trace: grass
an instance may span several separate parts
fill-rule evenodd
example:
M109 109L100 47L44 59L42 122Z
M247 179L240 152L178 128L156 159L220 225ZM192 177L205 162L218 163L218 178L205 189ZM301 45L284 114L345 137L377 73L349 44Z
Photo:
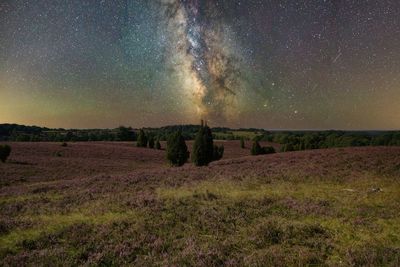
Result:
M348 156L355 160L342 159L342 153L333 163L324 151L314 155L299 152L221 162L209 167L199 168L188 166L181 168L161 167L153 172L142 170L131 174L115 175L104 174L92 176L85 174L76 179L54 179L29 181L0 189L0 265L19 266L69 266L82 265L99 266L291 266L400 266L400 183L398 169L383 161L376 166L382 167L383 172L363 165L374 161L374 154L366 153L356 157Z
M222 264L245 265L249 266L323 264L332 265L356 263L389 265L399 263L400 221L398 216L400 188L399 183L388 178L384 179L368 174L364 179L355 180L347 183L325 182L312 178L305 182L298 182L296 178L283 180L255 179L250 177L240 181L224 179L213 181L207 180L174 187L160 186L155 189L155 206L143 207L139 212L112 202L112 195L105 195L77 206L74 212L42 214L34 215L28 211L17 218L23 221L30 221L29 227L13 229L0 237L0 256L17 255L22 251L48 250L51 246L59 247L69 263L83 263L79 257L92 253L75 245L90 242L106 243L113 248L108 254L93 260L96 265L104 261L110 264L121 264L113 249L127 241L141 243L132 257L138 263L166 264L165 255L169 255L167 262L179 265L202 265L213 266ZM40 196L32 195L1 199L2 204L39 200L46 196L49 201L57 202L62 199L59 195L48 193ZM90 225L92 238L86 241L77 239L75 230L85 227ZM382 192L370 193L370 189L379 182ZM101 228L109 234L109 240L103 240ZM132 194L124 193L120 198L131 198ZM87 249L94 250L93 244Z
M93 200L78 205L72 213L44 213L35 215L28 211L17 218L22 221L30 221L29 227L12 229L0 237L0 250L2 257L16 255L23 251L45 251L54 246L63 252L63 263L80 264L88 260L94 263L122 264L115 251L119 244L127 246L126 242L140 244L130 257L137 264L163 265L169 263L180 265L203 265L212 266L227 264L252 266L279 265L301 265L378 264L383 265L398 264L399 258L400 230L398 184L391 179L367 175L362 179L342 183L309 178L307 182L299 182L296 176L285 175L285 179L249 178L239 181L221 179L213 181L207 180L173 187L161 186L154 189L155 202L137 211L111 200L116 196L104 194ZM4 198L0 201L4 206L13 203L39 200L45 197L54 204L63 199L58 195L48 193L40 196L32 195ZM80 258L96 250L95 242L99 242L101 253L98 259ZM82 240L75 232L90 227L91 238ZM379 182L382 191L373 193L369 190ZM50 255L58 250L52 250L40 263L54 259ZM126 192L119 195L121 199L129 198L130 194ZM80 249L81 244L92 243L85 249ZM104 230L108 237L103 237Z
M48 215L30 216L26 218L19 218L22 220L30 220L35 227L27 229L16 229L4 235L0 236L0 254L5 253L16 252L32 244L43 235L47 235L55 233L73 225L85 223L86 224L97 225L124 220L135 217L135 212L116 213L108 212L108 213L92 215L86 215L82 213L58 214Z
M231 181L201 182L196 185L192 184L176 188L158 188L157 193L160 198L177 203L184 203L193 207L199 207L209 210L226 210L226 214L219 214L219 218L229 218L229 211L239 207L237 212L245 214L243 218L234 220L233 225L237 227L237 231L232 232L235 242L240 243L241 250L248 251L257 251L265 256L259 263L261 267L264 260L274 265L279 261L289 264L316 264L328 263L332 265L340 264L346 261L347 254L353 249L369 248L362 257L377 254L382 247L395 251L388 262L379 258L387 256L378 255L372 260L374 264L399 263L400 225L400 219L398 215L400 205L399 190L399 184L390 179L383 179L375 176L367 175L366 179L360 179L343 184L313 180L305 183L278 180L267 184L260 182L255 184L253 179L236 183ZM382 187L382 192L370 193L371 189L378 183ZM303 259L296 258L301 251L310 256ZM271 246L280 251L280 256L273 253ZM285 259L279 259L283 254ZM251 261L251 265L258 263ZM353 191L347 191L351 187Z
M0 206L1 204L12 203L19 203L29 201L44 200L42 199L53 200L61 199L62 197L62 195L58 194L28 194L30 195L25 195L9 196L0 198Z

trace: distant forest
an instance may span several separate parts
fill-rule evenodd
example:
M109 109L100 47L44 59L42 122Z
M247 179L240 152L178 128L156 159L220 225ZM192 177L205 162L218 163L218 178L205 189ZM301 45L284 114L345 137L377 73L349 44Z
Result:
M400 131L336 131L332 130L326 131L269 131L262 129L232 129L224 127L216 127L211 129L215 140L245 140L266 141L282 144L282 151L292 151L336 147L363 146L400 146ZM14 124L0 124L0 141L10 141L33 142L43 141L54 142L98 141L136 141L139 130L134 128L121 126L114 129L52 129L44 127L29 126ZM201 125L177 125L157 128L143 128L147 135L152 136L155 140L165 141L170 134L180 130L185 140L193 140Z

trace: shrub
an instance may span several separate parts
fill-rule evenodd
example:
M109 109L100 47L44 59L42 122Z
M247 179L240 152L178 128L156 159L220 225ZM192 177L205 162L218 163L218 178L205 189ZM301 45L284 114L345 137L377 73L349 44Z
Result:
M241 137L240 142L240 146L243 150L245 147L245 142L243 137Z
M213 161L215 161L219 160L223 157L224 151L224 146L222 145L220 146L214 145L213 154Z
M146 135L143 129L140 129L139 134L137 140L137 147L147 147L148 140Z
M192 158L193 163L197 166L203 166L208 165L212 160L213 162L214 154L214 150L213 139L211 130L207 125L203 125L203 121L197 134L196 135L193 147Z
M281 151L283 152L287 152L294 151L294 148L292 144L291 143L287 143L289 144L286 144L281 147Z
M253 141L253 143L251 151L251 155L258 155L263 154L263 150L258 141Z
M161 150L161 145L159 140L157 140L155 146L155 147L157 150Z
M269 147L263 147L264 153L265 154L271 154L276 153L275 149L271 146L267 146Z
M275 149L271 146L265 147L261 147L258 141L254 141L253 144L251 151L252 156L253 155L257 155L270 154L275 153Z
M170 135L167 141L167 158L173 167L174 166L180 166L184 165L187 161L189 157L189 153L184 139L180 131L179 131Z
M0 160L4 163L6 161L9 156L11 152L11 147L8 145L0 145Z
M155 144L155 142L153 136L150 136L148 142L148 147L152 149L154 148Z

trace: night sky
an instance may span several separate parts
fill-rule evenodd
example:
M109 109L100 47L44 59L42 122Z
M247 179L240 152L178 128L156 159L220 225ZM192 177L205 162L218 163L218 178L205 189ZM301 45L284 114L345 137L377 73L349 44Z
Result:
M125 125L134 127L197 123L203 118L212 126L255 127L270 129L400 129L400 1L396 0L197 0L85 0L0 0L0 123L16 123L51 127L80 128L104 128Z

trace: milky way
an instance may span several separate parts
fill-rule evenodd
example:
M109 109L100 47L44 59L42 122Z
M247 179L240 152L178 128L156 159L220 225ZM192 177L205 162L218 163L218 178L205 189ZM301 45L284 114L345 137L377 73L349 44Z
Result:
M229 39L229 27L222 21L222 10L215 1L199 0L167 0L162 2L165 9L165 13L172 37L170 61L175 65L175 71L182 73L181 81L183 89L196 106L198 117L215 123L225 123L236 118L240 79L239 67L237 63L238 57L234 56Z
M400 129L400 0L394 0L116 0L73 0L65 1L43 0L0 0L0 123L4 122L55 127L99 128L123 125L136 127L199 123L200 119L206 119L211 126L252 127L273 129Z

